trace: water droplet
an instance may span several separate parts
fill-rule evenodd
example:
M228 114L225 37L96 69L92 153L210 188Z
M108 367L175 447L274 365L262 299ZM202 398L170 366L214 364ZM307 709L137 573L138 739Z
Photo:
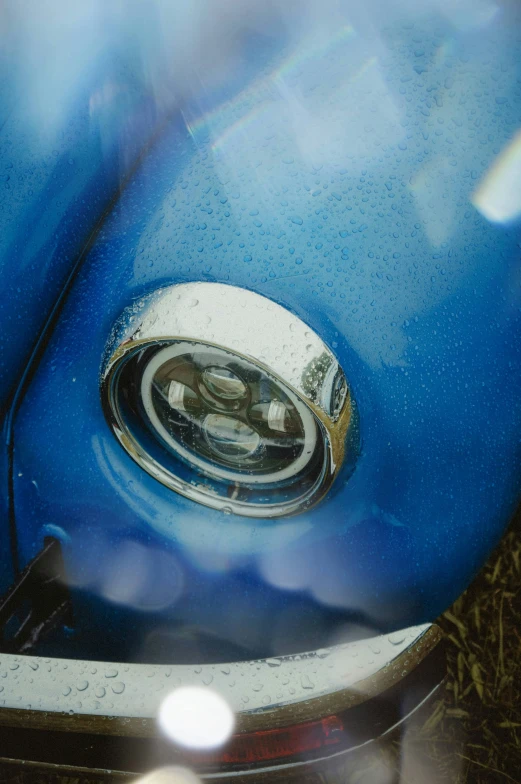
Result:
M330 653L330 650L326 648L322 648L324 649L318 649L316 653L317 657L322 659L327 657Z
M69 687L65 687L62 692L63 697L64 696L68 696L71 692L71 688Z
M28 663L29 667L33 670L35 671L38 670L39 664L33 661L32 662L29 658Z
M396 645L398 645L404 642L405 638L405 636L404 632L400 631L389 635L388 640L391 644Z
M106 692L105 688L104 688L100 686L95 689L95 695L97 698L101 698L105 696Z
M19 664L17 663L12 663L9 665L9 669L13 671L19 669Z
M89 684L90 683L86 680L81 680L83 681L79 681L76 685L76 688L80 691L84 691L88 688Z
M105 677L108 678L113 678L118 676L118 670L116 669L110 669L105 672Z
M124 692L125 688L125 684L122 682L116 681L118 682L113 683L111 687L113 692L116 694L120 694Z
M281 660L276 658L270 658L265 660L269 667L279 667L281 664Z
M302 688L307 689L313 689L314 685L307 674L303 674L301 678L301 684Z
M213 676L210 674L208 674L203 677L203 684L208 685L210 685L213 681Z

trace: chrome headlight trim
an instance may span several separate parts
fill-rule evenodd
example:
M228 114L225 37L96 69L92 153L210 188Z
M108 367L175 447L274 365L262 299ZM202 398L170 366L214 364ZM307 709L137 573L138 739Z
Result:
M295 514L317 503L327 492L343 463L346 437L352 417L352 403L345 375L333 353L310 327L280 305L254 292L224 284L198 282L169 286L146 296L125 311L115 326L102 368L101 381L102 402L106 417L118 440L139 465L169 488L199 503L225 511L245 516L271 518ZM241 499L233 489L224 497L196 475L188 481L150 453L125 419L118 401L118 386L121 373L128 362L153 349L168 353L169 348L180 344L223 352L251 364L280 387L292 402L303 423L314 421L319 439L323 442L323 463L312 486L305 488L299 497L279 499L269 482L262 502ZM262 480L250 473L249 484L264 488ZM220 471L224 480L234 482L233 472ZM150 412L150 402L145 399L144 405Z

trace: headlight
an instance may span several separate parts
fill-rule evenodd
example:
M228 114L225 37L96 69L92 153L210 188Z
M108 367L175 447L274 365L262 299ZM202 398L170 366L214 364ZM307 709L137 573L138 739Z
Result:
M282 307L255 293L222 284L196 283L173 286L154 293L126 312L118 323L102 372L102 399L108 421L125 449L145 470L168 487L203 504L244 516L271 517L297 513L315 503L325 494L342 464L352 408L346 377L332 353L309 327Z

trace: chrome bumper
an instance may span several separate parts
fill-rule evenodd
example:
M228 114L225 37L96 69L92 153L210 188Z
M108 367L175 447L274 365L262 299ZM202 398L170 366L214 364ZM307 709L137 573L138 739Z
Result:
M198 666L123 664L0 654L0 767L17 767L45 774L104 776L139 774L168 765L184 765L196 770L202 780L244 782L300 779L328 759L339 758L368 743L391 733L438 690L445 675L445 658L441 630L432 624L310 653L257 661ZM171 744L159 731L156 719L161 701L174 689L188 685L208 686L222 695L236 714L236 731L226 746L210 753L196 755ZM334 716L340 722L330 742L303 754L281 757L277 750L286 730L306 724L316 726ZM251 760L246 750L255 745L255 733L262 733L268 742L262 759Z

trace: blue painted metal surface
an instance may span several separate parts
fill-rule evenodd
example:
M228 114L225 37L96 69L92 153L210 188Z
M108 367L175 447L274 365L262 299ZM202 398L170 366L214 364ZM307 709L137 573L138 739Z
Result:
M143 73L143 52L131 21L141 4L137 3L125 15L126 25L105 3L65 4L57 0L34 7L29 2L6 2L0 11L0 269L3 295L0 304L0 422L3 445L9 440L9 406L32 351L60 294L96 226L118 192L147 142L151 139L173 102L166 92L160 105L151 93L152 75ZM0 450L0 560L5 566L0 573L0 592L11 580L9 540L5 522L8 515L7 449Z
M65 541L69 572L78 589L77 609L93 638L103 636L103 656L147 656L147 643L161 628L175 651L192 628L213 638L228 655L263 654L327 645L349 619L363 625L388 628L432 619L458 595L497 542L518 501L521 475L520 232L515 213L503 214L494 202L498 155L519 161L513 139L521 126L521 24L510 5L470 4L462 18L446 4L431 2L426 10L370 6L356 18L340 9L289 36L284 49L251 73L259 38L250 39L248 76L215 99L183 100L180 111L143 162L105 222L81 270L20 409L15 430L15 494L19 549L24 563L38 550L48 525ZM142 471L116 443L103 418L98 391L100 363L112 325L125 307L156 287L191 280L214 280L251 288L293 310L331 345L346 372L359 409L362 451L353 475L340 478L320 506L295 518L266 522L223 515L175 495Z
M146 93L144 81L139 72L139 58L124 41L124 34L115 35L110 25L110 16L95 3L88 13L79 14L77 8L64 14L61 24L50 25L45 16L50 9L21 18L24 4L8 4L3 8L0 71L0 158L1 162L0 211L0 266L4 287L0 316L0 411L6 402L64 282L98 220L104 212L157 123L157 106Z

